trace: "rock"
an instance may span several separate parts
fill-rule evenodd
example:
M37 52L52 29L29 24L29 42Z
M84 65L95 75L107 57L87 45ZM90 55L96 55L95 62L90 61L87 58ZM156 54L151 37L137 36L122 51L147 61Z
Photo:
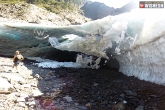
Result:
M25 84L21 85L23 88L30 88L32 86L29 84Z
M25 102L25 97L19 97L17 100L17 102Z
M26 106L24 109L25 110L29 110Z
M67 96L63 97L67 102L72 102L72 98Z
M134 110L144 110L144 107L143 106L139 106Z
M37 83L35 82L34 82L30 84L32 85L30 86L37 87Z
M34 77L38 79L39 79L40 75L39 77L39 74L36 74Z
M131 96L137 96L137 93L130 90L125 90L126 95Z
M12 85L5 79L1 77L0 78L0 94L6 94L11 93L14 89Z
M15 82L21 82L19 81L24 82L25 82L25 79L18 74L11 74L1 73L0 76L8 80L8 81L12 81L11 80Z
M118 103L112 106L112 110L124 110L124 108L125 108L123 103L121 102Z
M40 90L33 90L32 93L33 98L34 97L38 97L43 95L42 91L41 93Z
M29 106L36 105L36 103L34 100L28 104L31 105Z
M124 104L128 103L126 102L128 101L123 101Z
M16 94L14 93L12 93L8 95L7 100L13 101L11 100L16 100Z
M86 110L89 109L87 107L78 105L79 106L75 106L79 109Z
M22 85L28 83L25 81L19 81L18 83Z
M50 81L54 78L50 77L48 78L43 79L46 81Z
M32 76L28 76L28 79L33 79L35 77Z
M77 106L80 104L78 103L73 104L76 106Z
M19 102L19 104L21 107L25 107L26 106L24 102Z
M91 108L91 103L87 103L85 106L89 108Z

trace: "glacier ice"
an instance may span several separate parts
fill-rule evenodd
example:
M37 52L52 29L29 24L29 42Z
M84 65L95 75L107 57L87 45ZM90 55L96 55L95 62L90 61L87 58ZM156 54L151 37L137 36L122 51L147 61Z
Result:
M165 29L165 9L135 9L129 12L114 16L108 16L102 19L100 19L79 25L66 26L62 27L49 27L37 25L28 25L20 24L22 25L10 24L6 24L7 26L16 28L21 29L31 30L37 27L42 27L47 29L50 37L48 39L52 47L62 50L81 52L90 55L96 56L99 58L104 58L108 59L110 57L107 57L111 55L117 59L120 65L119 71L126 75L131 76L135 76L142 80L144 80L159 84L165 85L165 72L164 74L165 68ZM90 58L85 60L85 58L80 58L78 57L77 62L86 64L91 62ZM96 64L94 68L98 68L97 62ZM111 51L107 51L107 49L111 49ZM111 53L109 55L106 53ZM96 61L99 62L99 59Z
M119 15L114 16L110 16L91 22L79 26L79 30L85 32L91 32L87 37L79 36L68 43L70 44L64 43L66 42L61 43L61 47L59 46L53 46L56 48L71 51L75 51L84 53L90 55L107 58L108 60L108 57L106 53L106 49L110 48L114 48L114 51L110 53L117 59L120 65L119 71L129 76L134 76L139 78L139 79L165 85L165 72L164 74L165 68L165 55L164 57L165 50L164 45L165 47L165 15L162 13L165 13L165 9L157 10L145 10L135 9L130 12ZM112 45L114 41L117 45ZM69 48L63 48L64 46L67 47Z

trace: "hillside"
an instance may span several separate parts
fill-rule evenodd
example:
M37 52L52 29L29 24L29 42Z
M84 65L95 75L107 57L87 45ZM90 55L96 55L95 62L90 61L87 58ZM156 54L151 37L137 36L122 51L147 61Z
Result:
M22 22L35 23L39 24L54 25L63 26L68 25L81 24L89 21L91 20L87 18L80 14L79 11L74 10L63 10L61 11L57 14L47 10L46 8L37 6L33 4L23 3L7 3L3 4L5 3L1 4L0 5L0 22Z

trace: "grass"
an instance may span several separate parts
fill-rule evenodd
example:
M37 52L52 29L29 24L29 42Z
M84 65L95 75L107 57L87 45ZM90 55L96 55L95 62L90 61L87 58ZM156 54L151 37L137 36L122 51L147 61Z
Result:
M3 4L14 4L18 3L22 4L27 3L23 0L0 0L0 3Z

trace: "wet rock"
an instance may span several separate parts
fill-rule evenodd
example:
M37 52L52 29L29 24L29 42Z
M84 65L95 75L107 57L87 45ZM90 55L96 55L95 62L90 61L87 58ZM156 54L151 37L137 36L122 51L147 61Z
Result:
M39 74L37 74L33 77L39 79L40 75L39 77Z
M77 108L80 109L87 110L88 108L84 106L78 105Z
M63 97L63 99L64 99L68 102L72 102L72 98L67 96Z
M143 106L139 106L134 110L144 110L144 107Z
M125 107L123 103L121 102L118 103L112 106L112 110L124 110Z
M50 77L48 78L43 79L46 81L50 81L54 78Z
M137 96L137 93L130 90L125 90L126 95L131 96Z
M85 106L89 108L91 108L91 103L87 103Z

